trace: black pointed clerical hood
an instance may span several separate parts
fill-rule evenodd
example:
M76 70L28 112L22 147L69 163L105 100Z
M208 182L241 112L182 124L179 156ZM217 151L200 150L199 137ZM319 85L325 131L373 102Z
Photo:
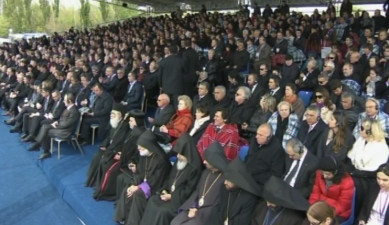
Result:
M302 211L306 211L309 207L309 203L302 195L299 191L295 189L278 177L272 176L265 184L263 194L265 200L274 204L281 207Z
M150 152L155 153L161 156L165 159L168 160L167 156L163 150L159 145L154 134L149 130L147 130L138 138L137 142L137 145L139 145L145 148L150 151Z
M262 189L255 181L251 175L247 170L247 168L245 164L241 161L239 157L238 157L233 160L233 161L229 163L226 170L224 174L226 180L229 180L240 188L250 193L259 197L262 197Z
M214 167L218 169L223 172L224 172L228 164L228 161L225 155L223 147L216 141L215 140L204 152L204 156L207 162L211 164Z
M193 139L189 134L185 133L177 140L177 141L173 149L173 151L182 155L186 157L189 165L190 164L193 168L200 170L202 170L202 162Z

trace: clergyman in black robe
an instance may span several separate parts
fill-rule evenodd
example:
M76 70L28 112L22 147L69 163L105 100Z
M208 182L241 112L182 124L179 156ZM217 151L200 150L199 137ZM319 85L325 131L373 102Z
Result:
M178 160L172 169L168 178L164 183L158 194L151 197L148 203L141 222L141 225L170 225L171 220L177 215L178 209L191 194L195 189L202 172L202 162L193 139L189 134L184 133L177 141L173 149L173 151L177 153Z
M114 219L122 224L138 225L141 219L148 200L153 192L154 193L160 189L164 181L169 174L171 165L166 154L157 142L156 138L151 131L147 130L139 137L137 144L140 157L137 165L131 168L130 174L132 177L132 182L124 188L117 203L115 211Z
M130 129L127 133L122 145L121 144L121 149L116 149L117 152L113 158L113 164L109 167L105 166L101 172L103 173L103 176L99 176L95 186L96 190L93 196L96 200L116 200L117 193L115 192L118 190L117 185L117 178L121 173L122 170L128 170L128 162L137 162L138 154L137 147L136 143L140 135L145 131L144 122L144 112L133 110L128 113L129 120L128 124ZM118 194L121 194L122 189L121 187Z
M219 214L219 221L216 225L239 225L250 224L254 209L258 202L258 198L262 196L261 186L259 186L251 175L248 171L246 165L237 156L228 166L224 174L225 180L225 189L222 194L221 203L221 210Z
M192 194L183 204L179 209L179 214L172 220L171 225L210 225L216 224L217 220L217 214L220 209L220 203L221 193L224 188L224 178L222 174L225 170L228 164L228 161L225 156L223 147L217 142L213 142L205 152L205 160L204 162L207 169L203 171L198 184L195 190Z
M126 134L128 130L128 125L124 118L125 112L125 108L119 104L115 104L111 112L111 116L110 123L112 128L109 135L105 139L100 147L99 151L95 155L93 158L88 171L87 176L86 186L91 187L99 186L101 183L105 172L117 161L115 158L117 151L121 149Z
M273 176L264 184L263 196L266 201L261 201L255 209L254 214L251 225L300 225L303 221L305 217L305 214L309 206L309 202L304 198L300 192L292 187L287 183L280 178Z

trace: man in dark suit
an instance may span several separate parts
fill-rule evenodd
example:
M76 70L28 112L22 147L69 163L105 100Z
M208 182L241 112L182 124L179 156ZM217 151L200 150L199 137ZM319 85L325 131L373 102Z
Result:
M174 106L178 106L178 96L184 93L184 77L185 71L184 62L177 54L178 51L177 46L173 45L168 48L168 54L165 58L161 60L159 65L160 79L160 85L164 93L168 94Z
M221 85L214 87L214 93L213 91L214 99L214 103L211 107L209 111L210 111L210 117L212 121L217 109L224 108L222 109L227 109L230 107L231 101L227 96L227 92L225 87Z
M318 159L311 153L307 149L298 139L292 138L287 142L286 147L286 152L287 156L285 162L285 167L286 171L283 177L285 182L296 189L307 199L309 198L315 179L315 174L318 167Z
M128 81L129 83L127 92L121 104L125 106L128 112L135 109L141 110L142 103L143 99L143 93L144 91L142 85L137 81L137 77L135 73L129 73L128 76Z
M280 86L281 79L277 76L273 75L271 75L268 82L268 86L269 90L268 93L276 99L277 104L279 103L284 95L283 91Z
M48 88L43 88L41 92L42 101L38 103L37 103L35 108L31 108L31 110L25 110L28 112L24 114L22 109L20 118L19 115L15 118L15 126L13 126L10 130L11 133L17 132L21 132L25 121L29 121L27 117L30 117L42 115L49 112L51 108L53 103L53 99L51 98L50 91Z
M192 114L194 115L196 112L197 107L201 105L202 106L208 109L214 104L213 98L209 92L210 90L210 85L208 82L204 81L200 83L198 87L198 95L196 95L193 99Z
M26 116L24 117L23 126L24 135L21 136L23 142L32 141L34 141L37 133L39 131L39 127L44 125L45 124L50 124L58 120L62 114L66 107L62 99L61 100L61 96L60 91L56 90L52 92L52 95L53 103L51 106L49 112L43 112L36 116Z
M249 171L253 177L256 182L261 186L265 184L268 179L272 176L281 177L284 173L284 167L285 153L280 140L272 136L272 129L268 122L259 126L257 130L257 135L250 140L249 150L248 155L246 159L246 164Z
M119 81L116 73L115 72L113 67L111 66L110 66L106 68L106 73L105 71L106 79L105 77L104 81L102 77L99 78L99 82L102 83L104 90L111 94L111 95L114 93L116 86L117 85Z
M91 137L90 132L90 125L95 124L99 124L99 137L103 137L108 130L109 120L110 114L113 104L113 99L111 95L103 89L102 84L96 83L92 89L96 96L96 98L90 111L82 115L84 116L82 121L81 130L80 136L82 140L82 144L88 144Z
M75 129L77 125L80 115L77 109L74 105L74 96L70 93L65 94L64 101L66 108L62 114L58 121L56 121L51 124L46 124L42 126L36 139L35 138L36 142L28 149L31 150L39 150L39 147L42 146L43 152L39 158L41 160L47 158L51 156L50 151L50 138L53 137L67 138L71 136Z
M175 112L174 108L170 103L170 99L168 95L166 94L160 94L158 97L157 102L158 108L155 114L154 118L148 117L148 121L152 126L153 131L155 129L159 130L159 127L167 124Z
M320 72L317 68L317 62L315 59L311 59L308 63L307 66L307 70L300 74L300 75L299 79L295 81L296 85L298 86L300 90L313 91L317 86L317 79Z
M197 52L193 49L191 47L191 40L187 38L184 42L185 49L182 54L182 58L184 62L186 73L184 77L184 93L192 98L194 96L197 79L197 77L196 72L200 70L199 56Z
M309 152L310 152L315 155L317 155L317 150L320 137L322 133L327 131L328 127L323 121L320 117L320 109L316 106L309 106L306 110L305 112L306 120L302 121L300 130L299 131L298 135L298 139L305 145Z
M82 87L76 95L75 100L75 104L77 108L80 108L88 105L89 98L91 93L90 81L91 77L89 75L85 74L81 75L81 81Z
M252 106L257 107L262 96L265 94L266 90L262 86L258 84L258 74L254 73L250 73L247 79L248 88L249 86L251 93L249 100L249 101Z

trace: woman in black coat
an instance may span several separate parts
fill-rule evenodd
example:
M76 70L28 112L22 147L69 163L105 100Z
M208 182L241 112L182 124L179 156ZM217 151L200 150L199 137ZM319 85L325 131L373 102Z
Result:
M355 139L350 130L348 129L346 116L343 112L337 111L330 117L328 125L330 129L329 129L322 134L319 140L317 153L316 157L321 158L328 156L332 156L336 158L340 162L347 164L348 160L347 153L353 146Z
M389 225L389 200L388 202L389 194L389 164L385 163L380 166L377 171L377 181L378 185L373 185L367 193L366 200L358 217L359 225L372 224L376 224Z

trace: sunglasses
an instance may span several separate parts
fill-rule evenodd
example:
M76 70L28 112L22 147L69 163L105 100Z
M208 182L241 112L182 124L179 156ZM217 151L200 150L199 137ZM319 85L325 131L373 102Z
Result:
M336 58L332 57L328 57L328 59L331 59L332 60Z
M316 95L315 98L318 99L322 99L324 97L321 95Z

